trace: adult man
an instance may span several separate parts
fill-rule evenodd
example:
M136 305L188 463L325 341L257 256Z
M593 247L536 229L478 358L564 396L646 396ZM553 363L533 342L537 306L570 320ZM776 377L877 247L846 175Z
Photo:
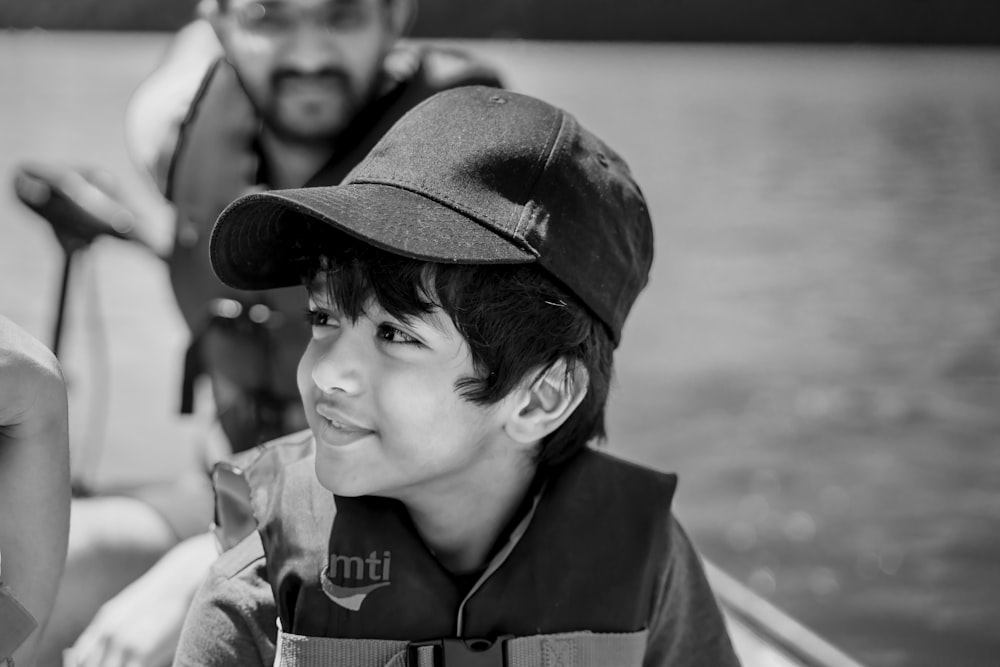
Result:
M218 213L234 198L250 190L337 183L404 111L441 89L477 83L500 85L496 73L456 52L396 45L412 20L415 0L204 0L200 9L205 18L183 29L165 65L141 87L130 106L128 129L131 146L177 212L174 242L168 258L173 291L193 338L186 359L182 408L191 409L195 379L209 377L224 444L205 456L210 461L304 426L295 381L295 368L310 331L300 314L305 304L297 290L264 294L238 293L220 284L208 264L208 235ZM94 665L110 659L152 664L166 660L190 591L214 554L211 540L203 534L211 519L211 491L203 470L189 479L130 498L100 498L75 502L66 576L47 639L50 651L70 642L104 602L145 571L179 540L191 538L103 608L74 646L74 659Z

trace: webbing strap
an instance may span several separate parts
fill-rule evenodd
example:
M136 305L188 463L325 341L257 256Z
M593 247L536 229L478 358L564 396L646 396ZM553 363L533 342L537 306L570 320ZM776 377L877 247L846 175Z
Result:
M401 641L308 637L286 633L279 630L275 667L330 667L338 665L348 665L360 667L386 667L390 665L402 667L406 666L405 656L408 643Z
M588 667L637 666L642 664L647 642L647 630L630 633L602 633L580 632L520 637L507 641L507 667Z
M602 633L578 632L520 637L507 640L505 667L605 667L614 666L629 667L642 665L648 632L644 631L629 633ZM417 664L407 662L407 642L387 640L347 639L311 637L289 634L279 630L275 667L331 667L342 665L353 667L463 667L459 665L435 665L435 646L423 645L415 649Z

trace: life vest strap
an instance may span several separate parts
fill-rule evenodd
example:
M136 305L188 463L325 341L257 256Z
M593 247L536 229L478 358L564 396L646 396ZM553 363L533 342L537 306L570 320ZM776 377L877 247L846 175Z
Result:
M607 633L577 632L509 638L496 641L451 639L409 643L404 641L307 637L283 632L279 627L275 667L327 667L335 665L349 665L356 667L603 667L615 666L628 667L641 665L645 653L647 630L629 633Z

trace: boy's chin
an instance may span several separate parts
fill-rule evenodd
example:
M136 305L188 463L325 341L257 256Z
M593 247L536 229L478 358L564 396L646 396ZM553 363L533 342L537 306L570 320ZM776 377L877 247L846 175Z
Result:
M370 485L365 484L355 479L345 479L343 475L332 472L327 468L321 460L317 459L316 464L316 472L317 478L321 486L335 495L343 497L358 497L368 495L378 495Z
M317 477L321 486L333 494L342 497L356 497L366 495L364 492L345 483L339 480L330 479L317 470Z

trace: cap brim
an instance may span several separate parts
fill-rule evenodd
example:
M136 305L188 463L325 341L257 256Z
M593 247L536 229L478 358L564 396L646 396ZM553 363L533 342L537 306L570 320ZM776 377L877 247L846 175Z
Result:
M237 289L259 290L300 284L304 242L304 222L311 217L388 252L419 260L450 263L487 264L515 264L536 262L536 254L501 236L473 218L429 198L397 187L368 183L355 183L342 186L273 191L249 194L234 201L222 212L213 229L210 247L211 265L222 282Z

